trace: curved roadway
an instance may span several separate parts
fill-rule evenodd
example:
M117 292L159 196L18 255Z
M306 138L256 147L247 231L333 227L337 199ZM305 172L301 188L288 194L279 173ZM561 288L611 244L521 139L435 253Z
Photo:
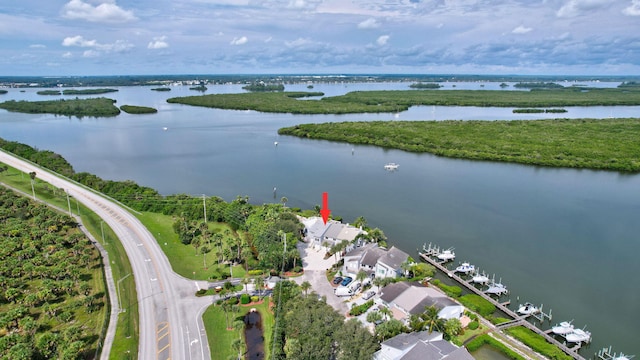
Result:
M0 150L0 161L27 173L36 171L36 177L59 188L65 189L68 193L97 214L113 229L123 245L131 264L136 285L140 320L139 359L178 359L193 360L197 359L210 360L210 354L201 314L211 302L211 297L195 297L194 293L200 288L206 288L207 283L189 280L174 273L168 260L154 237L138 219L118 204L98 194L38 166Z

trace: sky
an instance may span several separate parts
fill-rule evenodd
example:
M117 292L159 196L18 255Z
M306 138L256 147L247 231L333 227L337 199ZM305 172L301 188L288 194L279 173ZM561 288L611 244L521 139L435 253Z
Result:
M640 75L640 0L286 0L5 0L0 3L0 75L74 76L105 75L222 74L503 74L540 75Z

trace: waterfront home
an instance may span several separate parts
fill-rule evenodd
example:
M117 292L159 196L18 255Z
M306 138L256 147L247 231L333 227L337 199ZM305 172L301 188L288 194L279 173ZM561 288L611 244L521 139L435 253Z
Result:
M396 336L381 343L381 349L374 354L373 360L421 360L425 359L434 360L440 360L444 359L451 360L472 360L474 359L468 351L463 347L459 347L451 343L444 340L442 334L437 332L420 331L422 332L403 333Z
M344 261L343 272L349 274L356 274L361 270L370 275L380 278L394 277L393 278L402 276L404 271L401 265L408 260L409 255L400 249L393 247L387 250L379 247L374 243L368 243L360 247L357 247L345 254Z
M460 319L463 315L464 311L464 307L450 298L435 289L430 287L426 287L416 283L399 282L388 285L381 290L380 300L391 310L394 317L399 320L406 320L412 315L416 315L424 312L426 308L433 306L438 310L438 317L446 320L453 318Z
M321 217L310 217L301 221L305 227L305 234L308 239L313 242L314 247L319 249L323 247L327 250L333 246L342 242L352 243L361 235L367 234L364 230L347 224L343 224L334 220L330 220L325 224Z

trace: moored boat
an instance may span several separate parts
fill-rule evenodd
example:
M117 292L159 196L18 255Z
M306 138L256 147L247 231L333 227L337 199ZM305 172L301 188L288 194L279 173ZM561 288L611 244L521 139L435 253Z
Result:
M591 340L591 333L582 329L575 329L570 333L568 333L565 337L565 338L567 342L578 343L584 342L589 343Z
M571 322L564 321L552 327L552 329L551 329L554 334L561 335L563 336L572 332L573 332L574 328L574 327L571 323Z
M393 171L398 169L399 165L395 163L391 162L384 165L384 169L389 171Z
M531 303L527 302L524 304L519 306L518 310L517 311L518 314L527 316L529 315L536 314L540 312L540 309Z
M455 272L457 272L465 274L473 273L475 270L475 266L467 262L463 262L462 264L457 267L456 266Z

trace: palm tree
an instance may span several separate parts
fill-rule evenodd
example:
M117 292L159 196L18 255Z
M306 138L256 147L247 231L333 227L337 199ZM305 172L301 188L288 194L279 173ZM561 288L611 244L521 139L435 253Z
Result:
M360 216L354 220L353 226L356 227L361 227L363 228L367 226L367 222L365 218L362 216Z
M284 208L286 208L286 204L288 201L287 197L284 197L284 195L281 199L281 201L283 205Z
M381 307L380 312L384 317L385 320L387 320L390 316L392 314L390 309L388 307L384 306L385 307Z
M310 283L308 281L304 281L300 286L302 290L305 294L305 298L307 295L308 290L312 287Z
M438 314L438 310L434 306L430 306L425 308L425 312L420 315L428 329L429 333L433 332L435 330L441 332L444 328L444 323L443 319L439 318Z

